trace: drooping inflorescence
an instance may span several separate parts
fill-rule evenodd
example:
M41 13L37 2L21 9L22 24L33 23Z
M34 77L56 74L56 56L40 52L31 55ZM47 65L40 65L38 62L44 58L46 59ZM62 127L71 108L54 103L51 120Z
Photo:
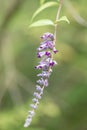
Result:
M35 110L37 109L39 103L39 99L41 99L41 96L42 98L44 88L48 86L48 80L52 72L52 67L58 63L53 59L53 54L56 54L58 52L55 47L55 39L53 34L48 32L42 35L44 36L41 36L42 42L41 42L39 47L37 49L37 57L41 59L38 65L34 68L42 70L40 71L42 72L36 75L40 78L37 81L36 88L36 92L34 92L33 96L35 97L32 100L32 102L34 103L30 104L31 110L30 110L27 118L25 122L24 127L28 127L30 124L32 120L32 118L35 114Z

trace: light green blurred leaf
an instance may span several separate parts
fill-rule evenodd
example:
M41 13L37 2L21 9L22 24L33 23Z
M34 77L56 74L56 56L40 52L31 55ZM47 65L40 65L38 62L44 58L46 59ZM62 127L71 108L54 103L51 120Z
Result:
M53 6L57 6L59 4L56 2L48 2L44 4L42 6L36 10L32 17L32 20L42 11L47 8Z
M64 21L68 23L69 25L70 23L70 22L66 16L62 16L60 19L55 21L55 24L59 23L60 21Z
M43 5L45 1L46 0L40 0L40 5Z
M40 20L39 20L31 24L29 27L35 27L48 25L54 26L54 25L53 21L52 21L48 19L42 19Z

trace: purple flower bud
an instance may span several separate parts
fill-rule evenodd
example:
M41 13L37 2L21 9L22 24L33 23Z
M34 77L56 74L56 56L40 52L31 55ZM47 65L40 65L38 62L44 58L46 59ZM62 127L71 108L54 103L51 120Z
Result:
M29 111L29 114L32 116L34 116L35 112L32 110L33 111Z
M46 44L47 45L49 49L53 49L54 46L53 41L47 41Z
M41 79L36 82L43 86L46 86L47 88L48 84L48 80L46 79L41 78Z
M50 65L51 67L57 64L57 62L56 61L51 59L52 58L49 58L45 60L49 63L49 67Z
M53 67L53 66L57 64L58 63L54 60L55 61L50 61L49 66Z
M48 85L48 79L45 79L45 83L44 86L47 87Z
M37 50L40 51L48 49L51 49L51 51L54 47L54 42L50 40L45 40L47 41L42 42L40 46Z
M51 73L47 71L42 71L42 73L36 75L44 78L48 78L49 77Z
M42 65L38 65L34 67L37 69L42 69L44 67Z
M42 65L38 65L34 67L37 69L42 69L44 67Z
M37 53L37 57L40 58L44 56L45 55L45 51L41 52L39 52Z
M50 51L46 52L45 51L45 55L49 57L51 56L51 55Z
M30 124L32 120L32 118L27 118L25 122L24 127L28 127Z
M30 104L30 108L31 106L34 110L35 108L36 110L37 106L33 104Z
M54 64L54 60L53 62L52 58L47 58L46 61L46 65L49 66L53 66Z
M57 50L56 50L55 46L53 49L54 54L55 52L55 54L59 51Z
M39 103L38 99L34 98L34 99L31 100L38 105Z
M33 95L38 99L41 99L41 97L39 93L35 92L34 93Z
M31 100L35 103L38 102L38 99L34 98Z
M48 32L46 33L44 33L42 37L41 35L41 39L45 40L49 40L49 39L53 41L54 39L54 35Z
M40 80L37 80L37 83L43 86L44 86L44 81L42 77Z
M40 92L43 91L41 87L38 85L36 85L36 90Z
M54 62L50 62L49 66L50 64L50 66L54 66Z
M40 47L36 49L39 51L42 51L48 48L49 47L45 44L47 43L40 45Z
M39 77L43 77L42 73L36 75Z
M49 69L49 64L47 63L48 64L43 67L43 71L48 71Z
M40 64L34 67L37 69L43 69L46 65L46 63L44 62L40 62Z

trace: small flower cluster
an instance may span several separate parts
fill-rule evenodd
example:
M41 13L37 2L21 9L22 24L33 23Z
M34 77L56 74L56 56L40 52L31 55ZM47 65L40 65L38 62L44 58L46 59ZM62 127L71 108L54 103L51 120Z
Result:
M51 74L52 70L52 67L58 63L54 60L53 59L53 54L56 54L58 52L55 47L55 42L54 35L48 32L42 35L44 36L41 36L42 41L43 40L40 44L39 48L37 50L37 57L41 59L41 62L40 60L39 65L38 65L34 68L42 70L42 72L36 75L39 77L40 77L38 81L37 79L36 92L35 91L33 95L35 97L32 100L33 102L34 103L29 106L33 109L30 112L29 110L29 114L25 122L24 127L28 127L30 124L35 113L35 111L37 108L39 103L39 99L41 99L41 96L42 98L44 88L48 86L48 79Z

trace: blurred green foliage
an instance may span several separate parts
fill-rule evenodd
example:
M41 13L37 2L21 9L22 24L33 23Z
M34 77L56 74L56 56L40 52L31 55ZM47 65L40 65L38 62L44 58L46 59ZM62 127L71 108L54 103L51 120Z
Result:
M28 1L30 0L11 0L13 1L7 0L0 0L0 130L24 130L23 124L27 114L28 109L28 105L31 101L32 95L35 89L35 83L37 78L36 75L38 73L34 68L38 61L36 57L36 49L40 42L40 36L45 32L54 32L54 27L48 27L50 26L43 27L29 28L29 24L32 16L35 11L40 5L40 1L36 0ZM81 25L77 23L71 14L68 8L67 9L64 5L61 12L61 16L66 15L70 21L70 24L64 23L60 23L58 27L58 32L57 36L58 36L56 45L59 51L59 52L55 58L58 61L59 65L55 67L49 81L49 87L44 91L44 95L42 100L36 113L37 113L31 125L28 129L33 130L86 130L87 128L87 27ZM87 1L83 0L72 0L70 1L74 8L78 13L80 15L87 21L87 13L86 9ZM35 19L36 20L44 18L55 20L56 12L58 7L50 7L44 11L39 14ZM41 3L45 2L42 0Z

